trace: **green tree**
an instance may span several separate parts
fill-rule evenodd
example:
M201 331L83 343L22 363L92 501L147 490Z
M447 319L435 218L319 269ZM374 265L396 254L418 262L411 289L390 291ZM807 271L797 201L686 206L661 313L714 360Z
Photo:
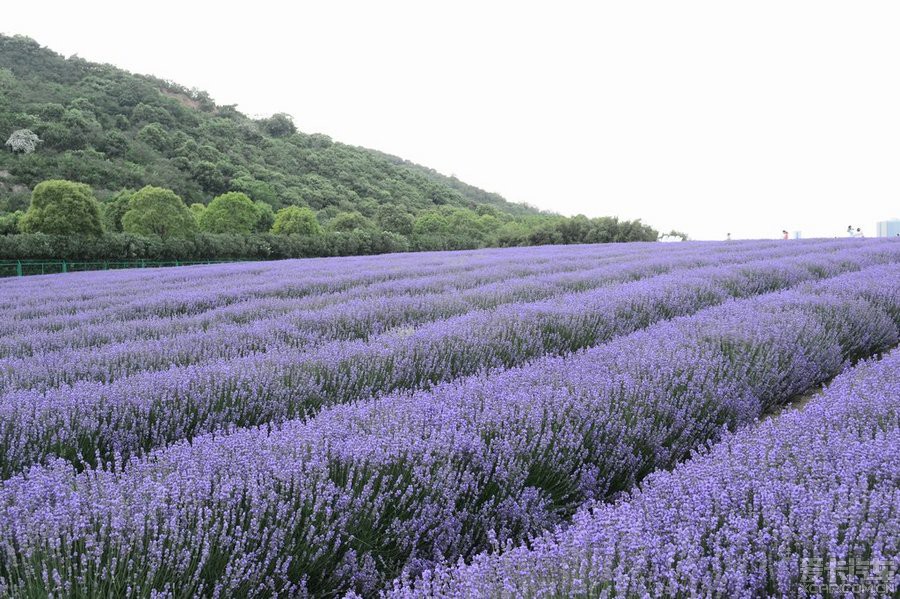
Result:
M596 230L596 223L594 223L584 215L580 214L573 217L568 218L558 224L557 229L561 243L566 244L588 243L588 240L592 232L592 228Z
M411 234L413 230L413 217L407 212L401 208L393 204L386 204L378 208L376 215L376 221L379 227L384 231L405 235Z
M415 220L413 229L416 234L421 235L441 235L449 233L450 226L447 220L443 215L436 211L425 211L418 216Z
M262 233L270 231L275 221L275 213L271 205L265 202L259 201L255 201L254 204L257 211L257 218L253 231Z
M201 216L200 221L200 227L202 231L210 233L231 233L248 235L255 229L259 216L257 208L248 196L240 192L228 192L213 199Z
M20 222L25 213L21 211L16 211L11 213L0 214L0 235L10 235L18 233L20 230Z
M196 223L193 215L179 196L169 189L150 186L146 186L134 194L130 202L129 209L122 218L123 230L128 233L143 235L155 235L162 238L190 236L196 232Z
M191 165L191 174L194 179L205 191L213 193L218 193L227 189L225 177L220 170L217 165L209 161L203 160Z
M280 210L276 213L275 220L272 228L272 232L278 235L308 235L306 236L319 235L322 233L322 229L313 211L306 207L291 206Z
M272 186L265 182L257 180L248 175L241 175L231 180L230 185L230 190L244 193L250 197L253 201L261 201L271 205L278 205L278 197Z
M158 151L165 151L168 147L169 143L168 136L164 128L159 123L150 123L142 128L137 135L137 139L142 141Z
M105 153L108 157L117 158L123 158L129 147L129 139L122 133L115 130L109 130L104 137L98 144L97 149Z
M127 189L119 192L103 205L103 215L106 229L113 232L123 232L122 220L123 216L130 209L130 203L135 191Z
M270 117L259 121L264 131L273 137L285 137L296 133L296 129L291 116L285 113L276 113Z
M486 231L483 228L483 223L473 210L452 208L446 209L448 223L450 230L456 239L455 247L465 247L482 244L485 236Z
M31 204L20 224L22 231L28 233L42 233L54 235L69 235L100 236L103 232L99 205L92 193L90 187L84 184L63 180L49 180L39 184L33 189Z
M501 228L502 224L501 220L492 214L484 214L477 218L478 227L484 235L489 236L494 239L497 231Z
M495 243L501 247L510 247L527 245L530 232L528 225L522 221L517 220L505 223L498 228L495 233Z
M338 232L351 232L357 230L362 230L371 228L371 221L358 212L352 211L350 212L340 212L328 223L331 230Z
M63 115L60 121L51 123L44 132L45 141L48 145L60 150L74 150L83 149L102 138L102 127L93 114L74 108L69 108Z
M206 205L199 203L192 203L189 209L193 216L199 228L200 219L202 218L202 214L206 211Z

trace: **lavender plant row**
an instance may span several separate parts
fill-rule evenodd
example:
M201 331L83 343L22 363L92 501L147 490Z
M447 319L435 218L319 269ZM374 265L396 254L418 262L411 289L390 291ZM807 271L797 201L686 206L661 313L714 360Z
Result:
M167 280L161 272L158 280L148 281L146 275L139 277L131 271L79 273L75 279L82 284L62 291L52 279L39 289L30 281L0 282L10 301L2 308L7 317L3 331L7 333L23 324L54 329L64 325L77 326L100 322L106 318L130 318L152 315L163 317L193 314L243 301L248 297L288 300L327 293L349 292L410 279L420 279L442 275L461 278L474 275L476 281L516 275L555 270L554 263L537 256L533 264L523 265L512 256L495 257L473 256L470 261L457 257L432 264L398 266L387 260L383 266L336 261L330 269L310 269L306 261L285 261L262 266L230 265L189 268L190 274ZM557 256L559 270L623 259L631 254L608 256L600 252L594 255ZM60 310L71 318L58 320L53 317ZM223 285L222 277L228 277L228 285Z
M900 264L874 267L793 290L731 302L664 323L565 358L545 358L522 368L464 379L425 391L330 408L311 420L197 438L122 464L75 473L64 461L33 469L0 484L0 582L7 592L25 594L37 587L60 596L277 596L331 595L348 590L370 595L396 574L412 575L446 558L464 557L498 543L512 543L557 525L583 501L608 498L629 488L653 469L670 466L723 432L751 422L764 411L836 373L848 357L869 355L897 343L899 323L863 296L898 310L895 284Z
M304 261L287 261L271 266L224 265L188 268L191 273L166 282L158 282L148 285L145 277L138 278L139 285L128 284L136 275L122 273L78 273L74 279L82 283L61 288L52 278L38 290L34 284L19 283L21 287L0 280L0 289L13 301L2 309L5 317L0 327L2 333L31 332L41 329L52 331L138 318L182 318L226 308L250 299L282 300L288 303L297 299L344 293L371 296L393 293L398 282L413 291L417 280L425 290L449 290L469 279L475 284L535 274L573 270L659 255L645 245L641 252L612 253L604 249L590 253L582 249L571 256L548 250L546 255L525 252L526 248L489 256L448 253L440 268L427 264L389 269L372 264L362 273L355 262L333 261L333 267L327 272L311 271ZM769 256L779 257L855 246L843 240L773 247L756 242L728 248L696 246L666 251L666 257L716 255L723 258L742 255L747 260ZM22 294L39 296L27 303ZM38 308L19 307L36 301ZM96 291L111 285L111 292ZM228 285L222 285L222 277L227 277Z
M249 294L259 297L296 297L351 289L355 287L446 274L463 275L481 272L484 277L493 277L497 269L509 269L512 274L565 269L568 263L601 264L655 253L653 244L631 244L629 248L599 248L595 246L571 246L535 252L532 248L519 248L507 251L447 252L362 259L350 258L335 260L292 260L269 263L234 264L191 267L174 274L166 270L114 271L76 274L73 281L63 284L51 277L21 281L0 281L4 302L0 300L0 308L9 314L12 322L24 319L45 319L53 314L46 304L62 304L88 321L103 317L105 308L120 308L114 316L133 317L128 309L141 314L176 315L182 312L197 311L207 306L225 305L240 301ZM753 242L714 252L722 254L774 250L771 244ZM811 242L779 250L806 252L812 247L836 242ZM674 255L699 253L699 247L686 246L667 252ZM228 277L228 284L223 286L223 277Z
M575 290L586 290L708 264L728 263L739 258L723 258L713 255L705 258L643 258L636 262L622 261L612 265L483 284L467 290L458 288L443 293L373 297L326 304L318 309L298 308L273 316L262 317L257 302L245 302L247 315L259 314L247 322L206 323L202 329L194 331L178 325L176 332L167 334L145 328L125 342L72 347L14 358L0 358L0 393L12 389L41 389L84 380L111 381L136 372L162 369L170 366L198 364L214 360L225 360L274 349L307 347L336 339L362 339L401 326L411 326L442 319L479 309L491 309L506 303L532 302ZM32 348L38 343L27 337L19 339L19 347ZM82 340L91 332L81 326L77 331ZM161 321L168 330L173 318ZM105 329L98 327L102 338L106 337Z
M786 258L688 270L598 290L565 295L541 302L507 305L493 311L478 311L427 325L403 335L393 331L364 342L333 342L307 352L283 350L223 362L136 374L107 384L84 382L43 391L15 390L0 397L0 471L5 476L56 455L78 464L95 464L115 456L126 457L182 439L190 439L199 434L308 416L328 405L404 389L418 388L487 369L514 366L545 354L559 354L600 343L617 335L626 334L659 320L692 313L731 297L756 294L879 262L900 260L900 246L890 243L891 253L880 246L846 250L823 256Z
M713 448L671 471L649 476L642 488L615 505L589 505L579 512L572 526L501 554L481 554L469 565L436 568L417 581L397 583L390 597L664 597L892 597L900 588L900 416L900 349L876 363L862 364L838 377L822 395L800 410L794 410L728 437Z
M317 293L325 289L341 289L363 284L456 272L461 274L479 270L490 272L493 268L514 265L525 272L542 265L563 267L568 261L612 261L636 256L657 254L660 248L655 244L634 243L625 245L550 246L534 248L493 249L456 252L444 252L323 259L288 260L263 263L243 263L171 269L153 269L76 273L66 282L52 276L0 281L0 311L22 308L15 318L41 317L45 302L63 303L81 311L101 303L112 305L122 300L135 299L134 294L161 295L190 286L193 290L213 295L223 302L239 299L246 291L273 296L295 296ZM813 240L787 245L774 242L749 242L690 244L665 248L668 255L696 253L700 250L724 255L746 253L752 251L807 252L811 247L840 245L847 247L863 245L857 240L824 241ZM222 286L222 276L228 277L228 286Z
M134 290L128 289L126 296L99 297L92 295L78 303L51 297L41 303L41 312L26 319L11 310L4 311L7 334L0 341L0 357L15 355L27 357L40 353L84 347L98 347L107 343L130 341L136 338L156 340L166 336L208 331L220 324L226 326L337 306L354 301L369 301L380 298L438 293L450 294L475 288L470 299L476 307L490 307L521 285L535 295L542 288L535 284L549 275L564 283L568 272L572 278L567 283L570 290L584 289L589 271L600 272L603 266L621 268L622 264L643 261L653 262L664 268L709 264L711 260L722 263L765 257L773 258L802 253L834 251L844 245L827 242L793 247L754 246L741 252L709 252L705 247L668 253L663 257L645 252L620 255L579 256L568 260L561 257L550 263L539 256L531 257L528 264L521 264L513 253L504 261L477 262L478 267L426 276L420 273L400 279L357 284L341 290L309 294L298 288L293 294L283 292L294 288L282 281L274 288L280 292L272 294L272 286L254 279L247 283L230 280L224 301L220 282L212 298L200 282L191 284L189 297L194 296L194 306L182 305L180 317L146 316L147 307L159 304L172 308L171 290L154 291L149 298L145 292L136 298ZM493 292L496 286L505 286L497 298ZM185 305L183 288L178 301Z
M228 310L228 320L217 324L210 321L204 312L202 328L185 327L183 323L197 318L156 319L152 327L143 323L137 331L123 322L113 326L80 327L74 331L79 341L56 351L45 351L35 355L33 347L47 344L46 335L23 335L7 340L26 356L0 359L0 390L15 388L43 388L84 380L110 381L139 371L154 370L176 365L200 364L217 359L229 359L279 347L298 348L311 346L332 339L366 338L398 326L411 326L479 309L491 309L505 303L535 301L569 291L582 290L710 263L725 264L747 259L744 255L722 257L713 254L700 257L641 257L639 263L623 261L597 268L532 276L522 279L483 284L468 290L458 286L439 294L387 296L380 300L372 296L338 303L333 300L316 310L307 302L285 313L265 317L266 310L256 302L243 302L244 308L240 313ZM110 337L110 329L132 332L127 340L117 343L91 343L87 340L104 340ZM426 281L415 279L414 288L419 290ZM403 282L392 282L395 289Z
M245 323L254 320L281 315L296 310L315 310L343 302L363 299L467 289L514 277L526 277L547 272L567 272L589 267L590 263L565 262L557 268L542 264L528 269L513 264L494 266L489 273L481 270L443 273L429 276L409 276L405 278L354 285L342 290L328 290L313 294L300 292L271 294L249 287L243 297L175 318L132 313L127 309L109 315L93 301L89 308L59 304L48 299L42 316L10 321L15 323L15 331L10 330L0 342L0 355L26 355L66 348L95 346L149 336L154 338L181 333L207 330L221 324ZM106 298L107 306L122 302L121 297ZM202 290L192 284L190 291L202 298ZM111 329L110 320L118 326Z
M508 283L515 278L515 285L539 289L534 283L541 277L554 276L562 283L567 272L576 277L603 270L603 266L621 268L623 264L649 259L645 254L612 261L580 258L555 265L545 264L522 266L514 259L488 269L471 269L461 273L443 273L429 277L415 276L352 286L347 289L312 294L272 295L263 289L248 287L238 298L229 296L224 303L219 296L210 297L201 289L185 284L178 296L181 314L173 316L145 315L147 305L158 303L173 308L173 297L130 297L114 310L102 308L73 308L67 304L57 309L49 300L41 318L17 321L11 317L9 322L17 322L16 329L0 341L0 354L32 355L82 347L99 347L105 344L146 338L151 339L213 330L218 326L231 326L294 314L320 310L353 302L436 293L448 294L472 290L473 302L490 299L491 285L508 285L507 293L516 289ZM576 279L568 283L573 288L584 284ZM144 304L144 310L132 310L134 304ZM650 261L660 263L659 257L649 257ZM679 258L666 256L672 263ZM192 305L189 300L192 294L196 298Z

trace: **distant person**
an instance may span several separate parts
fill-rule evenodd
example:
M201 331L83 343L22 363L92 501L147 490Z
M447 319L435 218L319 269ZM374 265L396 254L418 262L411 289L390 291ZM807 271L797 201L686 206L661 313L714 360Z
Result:
M729 233L731 232L727 233L726 241L727 239L727 241L731 241L731 233Z
M864 238L864 236L860 228L858 228L857 227L855 236L859 238Z
M787 230L783 230L782 232L783 236L783 240L788 240L789 238L789 234Z
M854 237L854 233L852 225L851 225L847 227L847 235L850 237Z

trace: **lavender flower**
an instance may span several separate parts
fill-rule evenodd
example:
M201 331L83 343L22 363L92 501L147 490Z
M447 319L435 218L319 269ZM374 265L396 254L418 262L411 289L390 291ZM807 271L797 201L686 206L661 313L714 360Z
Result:
M761 413L837 373L849 358L877 353L897 343L896 305L888 288L874 281L898 278L900 264L878 265L815 282L802 261L767 266L700 268L695 279L679 272L676 283L606 293L612 300L586 295L583 302L554 298L515 323L531 323L536 314L565 315L552 338L586 345L585 327L620 322L610 342L563 357L547 356L508 370L485 372L412 393L403 391L347 405L337 400L311 418L199 437L124 462L111 443L108 462L78 473L64 460L34 467L0 484L0 590L15 595L34 585L63 596L82 594L253 596L331 595L346 591L373 594L395 576L413 577L448 559L467 558L493 545L514 544L563 524L581 504L618 497L655 470L673 466L704 445L753 422ZM416 589L454 593L455 569L439 569ZM669 572L665 584L703 583L702 562ZM138 427L96 427L122 446L141 441ZM552 587L553 577L534 581L525 570L508 585L539 594ZM496 320L478 320L477 334L458 337L478 350L477 340L493 333ZM380 352L363 343L360 355L372 360L392 358L397 372L403 372L391 346ZM218 402L206 418L268 405ZM853 270L861 264L840 253L838 262L817 261L824 269ZM322 371L337 389L353 380L350 370ZM439 362L442 353L420 352L415 369ZM91 411L101 424L118 404L112 402ZM621 589L639 579L622 569L613 582ZM726 301L722 280L749 298ZM628 334L622 333L677 314L689 314ZM793 285L797 288L754 298L754 292ZM132 391L136 400L158 388L150 384ZM777 580L791 581L791 570L784 563ZM507 333L494 350L500 351L516 338ZM156 412L148 432L161 425L163 412ZM583 576L563 593L591 583ZM269 375L249 380L274 386ZM195 395L186 392L177 401L187 403ZM279 383L296 390L297 379ZM478 577L486 593L496 591ZM192 373L181 384L195 385Z
M844 373L809 405L734 434L670 472L655 473L623 501L613 504L588 504L577 514L572 525L535 540L530 547L510 548L500 554L480 554L467 565L435 568L416 580L398 581L389 595L393 597L725 596L870 597L895 596L900 585L900 515L897 484L900 474L900 350L877 362L866 363Z
M56 455L79 464L95 465L119 455L126 458L181 439L189 439L204 433L307 417L328 405L366 398L402 389L415 389L485 370L515 366L544 355L562 354L591 346L675 316L692 313L732 297L749 296L880 263L900 261L900 246L885 242L845 248L838 242L828 242L834 253L822 253L822 244L805 246L813 255L792 248L789 258L748 260L741 253L723 255L724 265L676 268L663 274L561 295L542 300L511 303L430 322L413 329L392 329L369 338L320 342L299 332L282 331L274 336L284 343L245 355L239 341L236 357L191 364L192 348L202 355L204 348L227 349L235 331L212 335L202 343L188 335L181 337L187 341L166 346L167 355L181 350L188 365L161 369L161 360L149 354L145 361L152 369L120 377L113 375L110 383L79 381L43 389L13 389L0 397L0 471L5 476ZM83 369L102 378L108 362L98 350L99 362L88 361ZM270 328L255 334L252 321L243 329L249 344L272 333ZM43 363L48 377L64 378L62 364ZM611 266L607 276L635 276L631 266ZM185 292L180 311L198 312ZM125 354L129 366L145 359ZM166 311L172 308L172 299L166 295Z

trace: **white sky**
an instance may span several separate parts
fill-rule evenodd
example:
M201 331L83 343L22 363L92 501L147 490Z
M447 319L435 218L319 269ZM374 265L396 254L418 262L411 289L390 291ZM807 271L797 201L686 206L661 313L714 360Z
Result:
M301 131L326 133L338 141L380 149L420 163L502 195L562 213L640 218L661 230L680 229L699 239L780 237L781 229L802 230L804 237L842 235L850 224L874 236L876 221L900 216L900 2L691 1L549 2L346 2L119 2L30 0L5 4L0 13L0 32L26 34L60 53L108 63L207 90L219 104L235 104L250 115L290 112Z

